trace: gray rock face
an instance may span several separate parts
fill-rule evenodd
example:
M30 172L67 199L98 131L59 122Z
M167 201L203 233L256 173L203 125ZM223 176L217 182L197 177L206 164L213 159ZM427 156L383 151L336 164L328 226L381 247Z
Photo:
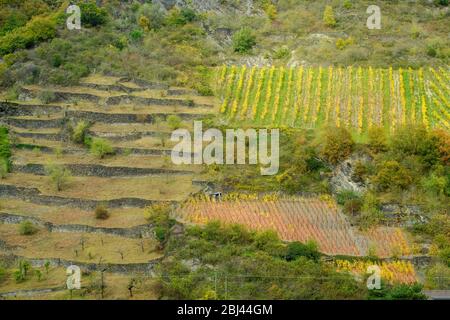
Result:
M365 162L368 161L368 158L355 155L339 164L335 168L331 177L330 182L333 193L336 193L345 190L350 190L358 193L362 193L366 191L367 187L364 183L359 182L355 181L352 177L354 173L354 168L357 161Z

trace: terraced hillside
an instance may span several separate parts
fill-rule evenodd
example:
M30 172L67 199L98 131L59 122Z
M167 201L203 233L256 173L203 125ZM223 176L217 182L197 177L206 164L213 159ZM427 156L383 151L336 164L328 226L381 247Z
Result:
M224 222L241 224L255 230L275 230L283 240L305 242L309 240L316 241L321 252L331 255L366 256L372 251L378 256L384 258L395 256L401 256L410 254L410 250L404 233L398 228L380 227L364 232L352 227L345 215L340 212L334 202L311 198L290 198L292 199L262 200L212 201L188 201L179 212L183 220L203 224L209 221L219 220Z
M232 121L250 121L252 124L310 128L328 124L350 128L359 133L363 133L373 126L383 127L388 131L393 131L399 126L411 123L420 123L428 127L441 127L450 130L450 119L449 72L448 68L400 69L399 70L355 67L340 68L331 67L251 67L233 65L220 68L217 73L218 85L222 98L221 112Z
M76 264L86 270L95 271L106 269L108 279L120 277L126 297L126 277L130 278L137 273L148 273L162 256L158 242L154 237L153 227L144 218L144 208L151 204L160 202L176 204L202 188L193 182L201 169L190 167L173 165L170 159L170 132L177 126L190 128L193 119L202 118L213 112L214 101L209 98L198 96L195 92L181 88L171 88L158 84L96 75L85 79L79 87L44 89L38 86L23 86L17 101L5 101L4 97L0 103L1 123L8 127L13 150L11 172L0 183L0 253L9 259L25 259L43 273L43 266L48 262L56 272L61 272L61 267ZM85 142L100 139L113 148L113 154L102 156L92 154L87 146L73 141L70 128L82 122L88 125ZM68 169L71 174L66 186L58 191L48 175L49 164ZM39 230L30 236L19 233L19 224L29 221ZM109 219L97 219L94 212L99 205L108 209ZM39 290L56 283L44 282L38 285ZM25 286L28 281L21 285L21 290L34 289L33 285ZM1 292L13 291L11 286L2 286ZM64 286L65 279L58 286Z

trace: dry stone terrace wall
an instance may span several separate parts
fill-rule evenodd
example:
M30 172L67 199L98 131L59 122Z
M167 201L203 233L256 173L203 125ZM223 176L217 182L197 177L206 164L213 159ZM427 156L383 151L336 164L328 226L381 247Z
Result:
M46 229L50 232L63 232L86 233L95 233L118 236L130 238L149 238L153 236L153 225L150 224L137 226L128 228L115 228L95 227L86 225L72 224L54 224L34 217L1 212L0 215L0 222L7 224L18 224L24 221L29 221L38 226L40 226Z
M97 132L90 130L89 131L89 135L94 136L92 137L107 138L108 140L120 142L121 141L129 141L136 140L140 139L144 137L155 137L166 136L167 138L171 137L169 132L158 132L154 131L138 132L115 133L105 132Z
M132 104L167 106L175 106L173 105L189 107L213 107L212 105L206 104L195 104L193 100L172 98L143 97L126 94L126 93L114 96L106 97L102 97L91 93L71 92L54 89L55 90L48 90L54 94L54 101L59 102L64 102L69 101L72 99L78 100L83 100L98 104L107 105ZM37 98L39 90L30 89L21 87L21 96L26 99ZM175 96L190 92L189 91L177 90L175 89L169 92L175 93Z
M65 164L65 167L71 171L72 175L79 176L113 177L139 176L156 175L160 174L181 175L192 174L191 171L165 169L159 168L148 168L126 167L114 167L92 164ZM29 173L37 175L47 175L45 165L41 164L31 164L19 165L13 164L12 169L15 172Z
M47 258L43 259L35 258L29 258L16 255L8 255L6 259L24 260L29 261L33 267L42 267L48 262L51 266L58 267L62 267L66 268L72 265L77 265L83 271L87 271L91 272L104 270L107 272L123 274L141 273L151 275L154 268L156 264L162 260L162 257L151 260L146 263L125 263L121 264L105 263L86 263L73 260L66 260L58 258ZM4 258L0 255L0 260Z
M36 104L31 105L25 104L27 105L10 102L0 102L0 117L9 116L31 116L46 115L54 113L63 112L64 108L60 106L48 105L34 105Z
M43 153L76 154L84 155L89 152L88 148L69 142L69 124L76 124L80 119L90 124L101 123L108 124L99 132L89 129L87 135L109 140L116 154L135 155L170 156L172 149L156 147L152 139L134 144L130 142L147 137L159 138L163 135L169 138L171 132L159 131L159 126L150 126L148 131L134 131L132 124L153 124L157 118L166 121L169 115L175 115L186 122L212 114L207 111L209 100L198 97L196 91L180 88L170 88L165 85L127 79L107 78L100 79L95 75L75 88L41 88L37 86L22 87L19 97L20 103L0 101L0 122L10 127L11 140L16 148L32 149L37 148ZM109 208L144 208L155 203L166 203L176 207L179 203L175 201L158 199L171 199L170 195L158 196L155 192L155 199L128 197L134 193L123 192L109 195L107 200L85 199L84 195L66 196L50 191L44 193L39 188L29 187L25 184L13 185L7 177L0 185L0 198L20 200L53 208L72 207L92 212L99 204ZM71 221L65 221L61 224L48 221L43 217L26 212L6 212L0 212L0 223L17 225L26 220L40 227L50 237L58 236L65 239L76 234L99 234L120 237L118 243L131 239L154 238L154 225L148 224L122 228L116 224L114 228L97 226L91 223L71 224ZM164 175L183 175L183 181L194 176L194 171L164 167L165 159L159 159L154 167L139 167L133 162L136 157L126 157L117 165L112 165L115 160L111 155L112 163L108 165L109 157L102 160L102 164L94 162L80 163L73 158L63 159L64 164L71 172L73 176L122 177ZM0 252L6 252L13 261L20 259L29 260L33 266L42 266L48 261L55 266L65 267L74 264L87 271L97 271L106 268L108 272L130 274L137 272L151 274L154 267L162 258L152 260L147 263L128 263L127 257L115 264L86 263L69 260L59 259L57 254L45 251L41 254L30 253L27 257L14 255L19 248L10 246L2 240L0 235ZM13 151L13 160L11 176L20 173L36 175L46 175L44 157L37 159L25 153L16 158ZM34 103L42 91L49 91L54 94L56 103L46 104ZM120 221L128 219L128 210L117 210L124 215L119 217ZM119 123L124 125L120 131L107 129ZM177 188L177 178L167 182L169 187ZM185 192L195 192L196 187ZM148 89L155 89L155 91L141 92ZM0 260L5 261L6 256L1 256ZM178 194L173 197L178 199Z
M86 210L94 210L99 205L104 205L110 208L121 208L125 207L144 208L155 203L177 203L173 201L167 201L151 200L136 198L120 198L108 200L95 200L89 199L71 198L41 194L37 188L31 188L19 187L12 185L0 184L0 194L4 197L15 198L34 203L43 205L58 206L66 206L78 208Z
M96 95L88 93L69 92L65 92L54 90L48 90L54 94L55 101L64 102L64 101L68 101L72 99L80 99L89 101L95 103L99 103L102 98ZM23 97L32 98L37 98L38 94L37 96L38 91L25 88L22 87L20 90Z
M54 141L58 141L62 140L63 136L61 133L48 133L28 132L21 132L13 131L13 135L24 138L39 139L49 140Z
M51 119L39 119L35 118L35 119L13 118L8 118L3 120L3 122L9 125L17 127L31 129L54 128L59 128L64 124L64 120L63 118Z
M115 123L154 123L156 116L164 120L171 114L164 113L143 114L127 113L110 113L100 112L84 111L68 110L65 115L70 118L77 119L85 120L95 122L114 124ZM184 120L190 120L202 118L205 116L201 114L181 113L176 113L177 116Z

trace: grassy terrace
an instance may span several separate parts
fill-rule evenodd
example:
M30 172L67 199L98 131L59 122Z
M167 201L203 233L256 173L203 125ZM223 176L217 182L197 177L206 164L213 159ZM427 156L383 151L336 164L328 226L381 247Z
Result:
M24 85L23 88L34 92L49 91L65 93L83 94L87 94L99 97L100 98L106 98L122 96L125 97L129 96L131 97L133 96L143 98L161 98L173 100L175 106L179 100L190 100L196 104L207 104L212 105L212 98L208 97L192 95L177 95L171 96L167 94L167 90L155 89L146 89L141 91L133 92L129 94L125 93L121 91L109 90L100 90L88 87L79 86L65 87L43 88L37 85Z
M114 228L128 228L140 225L146 224L147 222L144 217L144 209L136 208L113 208L107 209L110 215L108 219L104 220L95 218L94 211L87 211L74 208L53 206L46 206L15 199L0 199L0 212L25 216L36 218L56 224L73 224L86 225L95 227Z
M197 171L201 170L201 166L181 165L173 165L169 155L165 157L148 155L117 155L100 159L88 153L84 154L68 154L58 155L50 153L44 153L31 150L21 150L17 149L14 153L12 160L16 164L24 165L29 163L42 164L54 163L55 164L92 164L108 166L114 166L138 168L161 168L175 170L184 170Z
M74 149L78 149L82 150L82 148L78 145L66 142L52 140L40 139L30 138L18 137L15 142L18 144L32 145L39 146L55 148L59 148L63 149L67 148ZM33 130L29 132L36 132Z
M89 94L102 98L106 98L116 96L124 95L124 92L110 90L108 91L93 89L93 88L77 86L65 87L43 88L37 85L26 85L22 88L29 90L38 92L41 91L52 91L66 93Z
M123 134L137 132L152 132L156 131L165 133L170 134L172 130L166 122L162 122L158 124L136 123L118 123L112 124L100 123L96 123L90 127L90 131L93 132L112 133ZM192 129L192 122L191 121L187 122L183 122L182 125L183 128Z
M21 133L31 133L50 134L56 134L60 133L61 129L59 128L44 128L34 129L28 128L12 127L11 125L11 130L12 132Z
M23 282L17 283L11 275L5 279L0 289L0 293L10 292L24 290L34 290L63 287L64 289L67 280L66 269L59 267L51 267L47 275L45 268L36 268L42 272L41 281L33 275ZM132 275L124 275L104 272L104 283L106 287L104 291L104 295L106 299L130 299L127 287ZM100 277L98 273L93 273L89 274L83 274L81 280L82 289L73 291L72 299L100 299L100 292L96 290L84 293L83 288L87 288L97 283ZM157 299L158 297L154 289L155 281L150 278L139 277L140 282L133 291L133 299ZM14 296L4 297L7 299L43 299L47 300L70 299L70 292L67 290L58 290L58 291L46 293L39 293L27 296L22 295L15 297Z
M93 74L83 79L82 79L81 83L93 84L106 85L113 85L119 82L120 78L118 77L99 75L101 74ZM141 88L138 85L133 83L136 87L137 88Z
M73 260L86 263L98 263L100 259L104 263L113 263L117 264L130 263L144 263L157 258L161 257L161 253L156 250L157 241L153 239L133 239L101 234L103 235L88 233L50 233L43 229L32 235L24 236L20 234L16 225L0 225L0 233L4 241L11 246L16 246L13 253L28 258L38 258L42 259L51 258L60 258L66 260ZM144 249L142 252L142 241ZM121 252L124 255L122 260Z
M60 192L56 192L54 187L51 185L49 177L30 174L16 173L12 173L7 178L0 181L1 184L6 184L24 187L34 187L39 189L44 195L54 195L84 199L105 200L110 200L118 198L137 198L150 200L179 201L183 200L191 193L199 191L199 187L191 185L193 176L187 175L173 177L169 175L165 175L148 177L101 178L97 177L72 177L66 188Z

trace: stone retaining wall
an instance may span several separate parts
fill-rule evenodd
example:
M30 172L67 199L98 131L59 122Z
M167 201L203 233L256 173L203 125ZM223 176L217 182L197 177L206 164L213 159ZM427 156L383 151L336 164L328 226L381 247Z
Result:
M86 233L96 233L131 238L149 238L153 237L153 226L149 224L147 225L143 225L127 228L115 228L95 227L86 225L72 224L54 224L35 217L6 213L2 212L0 215L0 222L8 224L19 224L23 221L29 221L38 226L40 226L46 229L50 232L63 232Z
M107 166L92 164L65 164L64 166L69 169L74 176L86 176L109 177L143 176L168 174L169 175L181 175L192 174L192 171L178 170L174 170L158 168L141 168L131 167ZM31 164L21 165L13 164L12 171L15 172L29 173L39 175L47 175L45 165L30 163Z
M37 188L31 188L19 187L11 185L0 184L0 196L12 198L16 198L38 204L53 206L66 206L78 208L86 210L94 210L99 205L104 205L110 208L119 208L128 207L143 208L153 204L162 202L169 203L177 203L174 201L168 201L150 200L138 198L121 198L109 200L95 200L89 199L71 198L56 196L45 195L41 194Z

